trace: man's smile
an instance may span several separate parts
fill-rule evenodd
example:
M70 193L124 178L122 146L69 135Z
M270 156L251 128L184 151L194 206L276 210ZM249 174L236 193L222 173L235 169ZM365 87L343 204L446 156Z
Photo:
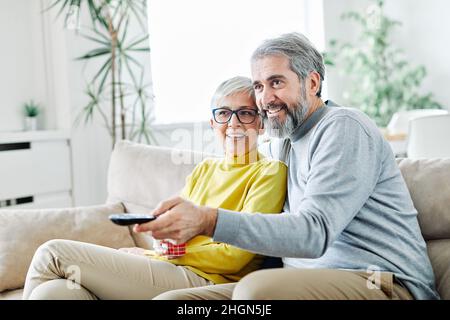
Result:
M268 118L271 118L278 117L279 112L283 110L287 109L287 106L283 104L284 105L274 105L270 107L263 107L263 110L266 114Z
M285 109L283 107L282 109L274 111L266 110L265 109L268 118L271 118L278 117L278 114L283 110Z

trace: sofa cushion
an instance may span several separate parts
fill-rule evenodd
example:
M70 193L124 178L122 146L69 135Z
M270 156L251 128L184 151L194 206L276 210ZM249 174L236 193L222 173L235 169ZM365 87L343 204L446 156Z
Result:
M436 240L428 241L427 244L428 254L434 271L437 289L442 299L450 300L450 239L443 240Z
M398 164L411 195L413 201L418 213L418 218L422 233L426 240L450 238L450 159L397 159Z
M134 242L127 228L115 225L107 219L109 214L125 212L121 204L106 205L65 209L25 210L0 210L0 292L10 289L15 289L23 287L29 265L36 249L45 242L52 239L69 239L97 244L114 248L134 246Z

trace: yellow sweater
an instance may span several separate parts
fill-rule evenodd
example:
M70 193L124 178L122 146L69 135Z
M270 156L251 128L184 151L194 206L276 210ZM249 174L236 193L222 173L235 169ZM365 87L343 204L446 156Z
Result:
M207 159L197 165L192 173L187 177L185 187L180 195L196 204L250 213L258 212L263 213L279 213L282 209L285 200L286 188L287 168L285 164L279 161L264 159L259 153L257 159L253 163L239 164L229 160L221 159ZM237 281L247 274L259 268L263 257L224 243L214 242L211 237L197 236L187 242L187 253L182 257L175 259L159 258L172 263L184 266L199 275L217 284Z

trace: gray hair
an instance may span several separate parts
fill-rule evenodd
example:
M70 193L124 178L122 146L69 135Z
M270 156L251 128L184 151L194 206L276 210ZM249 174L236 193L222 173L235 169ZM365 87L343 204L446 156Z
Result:
M264 57L274 55L283 55L289 59L290 67L291 70L296 73L300 80L303 82L310 73L310 72L315 71L319 73L321 82L318 92L316 94L317 98L321 96L322 84L325 74L325 69L322 55L319 52L303 34L293 32L295 33L284 34L276 38L265 40L254 52L251 58L252 62Z
M215 92L211 101L211 108L216 108L222 101L226 97L231 96L238 93L242 93L246 94L254 100L255 100L255 95L251 78L240 76L236 76L225 81L221 83Z

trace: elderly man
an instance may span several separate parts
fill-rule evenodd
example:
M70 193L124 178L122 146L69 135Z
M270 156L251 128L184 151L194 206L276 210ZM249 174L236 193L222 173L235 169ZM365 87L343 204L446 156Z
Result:
M155 239L170 238L183 242L199 234L212 237L216 241L225 242L250 251L270 256L283 257L284 268L262 270L249 274L237 284L227 284L167 292L156 298L163 299L431 299L439 298L434 286L434 276L418 223L416 211L390 148L373 122L360 111L340 107L330 101L321 101L321 89L324 78L323 57L302 34L291 33L263 42L252 55L252 76L258 105L264 117L265 127L269 134L280 139L269 147L271 155L288 163L288 194L282 215L239 213L216 208L200 207L179 197L172 198L160 203L153 213L159 216L155 221L135 227L136 232L151 231Z

